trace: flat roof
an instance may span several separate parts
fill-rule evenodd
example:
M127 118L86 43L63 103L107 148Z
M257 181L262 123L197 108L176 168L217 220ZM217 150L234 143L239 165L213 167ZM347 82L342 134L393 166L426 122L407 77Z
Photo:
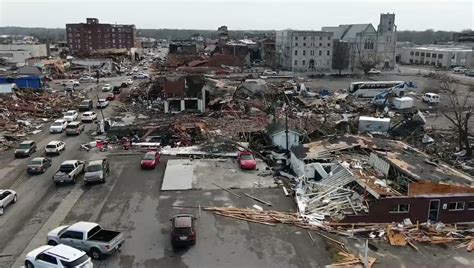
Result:
M414 47L405 47L401 49L425 50L438 51L447 52L451 51L458 52L472 52L473 50L472 48L461 46L418 46Z

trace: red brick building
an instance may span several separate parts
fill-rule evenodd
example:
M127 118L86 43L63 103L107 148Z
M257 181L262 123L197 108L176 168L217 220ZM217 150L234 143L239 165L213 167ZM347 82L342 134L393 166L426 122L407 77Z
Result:
M86 23L66 24L67 41L70 51L74 54L86 54L94 50L105 49L119 49L136 47L136 29L134 25L108 24L99 23L99 20L95 18L87 18Z

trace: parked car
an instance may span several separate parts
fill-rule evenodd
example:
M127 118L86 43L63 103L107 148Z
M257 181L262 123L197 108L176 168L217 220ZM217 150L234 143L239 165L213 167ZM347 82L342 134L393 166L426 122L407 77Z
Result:
M87 100L83 100L80 104L79 107L79 111L88 111L92 110L93 106L93 103L91 99L85 99Z
M80 86L80 82L77 80L66 80L68 81L64 81L62 84L65 86L67 85Z
M55 154L59 155L60 153L66 149L66 147L65 142L61 141L52 141L48 143L45 148L45 153L46 155Z
M83 132L85 127L84 126L81 121L73 121L68 124L66 128L66 135L79 135Z
M121 88L124 87L127 87L126 83L125 86L124 86L123 82L121 86L121 87L114 87L112 91L112 93L117 95L121 93Z
M368 73L369 74L381 74L381 71L377 69L373 68L369 70Z
M133 79L149 79L149 75L144 73L138 73L133 75Z
M106 176L110 173L110 169L108 160L106 159L100 159L102 160L97 160L89 161L85 169L84 180L84 184L87 184L93 182L105 182L106 180Z
M111 91L113 88L111 84L106 84L102 87L102 91L105 92Z
M81 116L81 121L84 122L91 122L97 119L97 113L96 113L93 111L87 111L89 112L84 112Z
M75 248L62 244L54 246L48 245L41 246L31 251L26 255L25 262L25 268L46 268L53 267L68 268L73 267L88 268L92 268L93 264L90 257L85 252Z
M16 158L21 157L28 157L32 154L37 151L37 146L35 141L31 140L27 140L20 143L14 153Z
M467 68L461 67L454 67L453 70L455 73L465 73L467 70Z
M468 69L470 70L466 70L464 74L465 74L465 76L473 77L474 75L474 69Z
M115 95L112 91L112 93L108 93L106 97L106 99L107 101L111 101L115 100Z
M54 174L52 178L55 184L57 185L61 183L65 183L69 182L71 183L75 183L77 179L84 171L84 165L85 165L83 161L75 160L67 160L62 163L58 171Z
M142 169L153 169L156 167L160 160L160 153L156 151L150 151L146 153L145 154L141 161L141 165Z
M79 78L79 82L82 83L93 83L96 79L94 77L90 76L83 76Z
M266 70L261 74L266 75L276 75L277 73L277 72L269 70Z
M0 215L3 215L4 211L5 208L9 205L16 203L17 199L17 194L15 191L11 190L1 190L0 188Z
M61 133L65 130L67 125L67 121L64 119L58 119L53 122L50 127L50 133Z
M440 101L440 96L438 94L432 93L425 93L422 97L422 101L427 103L430 104L438 104Z
M173 247L192 245L196 244L196 237L195 218L193 215L185 214L174 215L171 221L171 242Z
M109 103L105 98L102 98L98 99L98 100L96 108L97 106L97 109L103 109L107 107Z
M71 246L75 248L83 250L88 253L94 259L99 259L104 255L110 255L120 248L124 241L124 236L122 233L115 231L102 229L99 224L90 222L77 222L77 223L70 225L59 226L48 233L47 237L48 245L52 245L63 244Z
M70 122L75 121L78 117L78 112L75 110L70 110L65 113L63 118L68 122Z
M52 161L50 158L44 157L35 157L37 158L33 158L29 164L27 166L27 173L32 175L35 174L43 173L47 170L46 169L50 167L52 163Z
M246 170L252 170L256 169L256 165L257 163L253 153L249 151L243 151L238 153L238 157L237 157L239 165L240 168Z

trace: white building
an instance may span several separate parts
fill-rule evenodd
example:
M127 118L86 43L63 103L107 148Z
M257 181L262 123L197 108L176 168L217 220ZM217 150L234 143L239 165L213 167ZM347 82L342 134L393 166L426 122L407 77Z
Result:
M276 32L276 53L279 60L279 63L282 69L300 72L315 71L326 71L331 70L332 66L333 33L321 31L303 31L285 30Z
M348 42L350 45L350 56L349 68L352 70L360 66L360 61L372 61L376 62L378 66L385 68L393 68L395 65L395 51L397 35L397 28L395 24L395 14L380 14L380 22L376 30L372 24L352 24L327 27L322 27L322 31L333 32L334 34L334 39Z
M455 66L462 66L468 68L474 68L473 53L473 48L468 46L442 45L427 45L425 46L401 47L400 49L400 62L406 64L429 65L445 68L449 68Z
M286 128L283 124L277 123L271 123L273 124L269 124L266 128L266 132L268 136L272 142L272 144L278 146L283 149L286 149ZM302 134L290 128L288 130L288 148L292 148L291 147L300 145L302 138Z
M0 44L0 58L4 59L9 63L13 63L21 65L25 63L25 59L34 58L49 57L49 49L48 45L44 44Z

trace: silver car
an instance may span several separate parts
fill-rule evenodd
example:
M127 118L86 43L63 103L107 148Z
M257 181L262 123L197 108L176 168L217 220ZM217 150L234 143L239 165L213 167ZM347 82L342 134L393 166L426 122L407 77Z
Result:
M15 191L11 190L0 190L0 215L3 215L4 209L7 206L11 204L16 203L17 199L17 195Z

